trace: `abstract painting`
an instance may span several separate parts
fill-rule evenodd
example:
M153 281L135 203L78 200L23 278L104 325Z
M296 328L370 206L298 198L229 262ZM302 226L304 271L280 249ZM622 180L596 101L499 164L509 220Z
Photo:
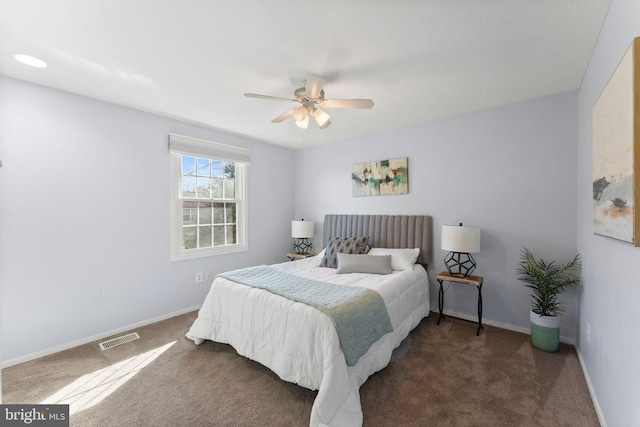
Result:
M605 87L593 107L593 221L594 233L640 246L640 216L636 204L640 191L639 183L640 175L640 121L638 117L640 113L640 38L636 38L625 54Z
M383 195L408 194L408 157L385 160L375 161L364 163L354 165L352 175L352 192L354 197Z

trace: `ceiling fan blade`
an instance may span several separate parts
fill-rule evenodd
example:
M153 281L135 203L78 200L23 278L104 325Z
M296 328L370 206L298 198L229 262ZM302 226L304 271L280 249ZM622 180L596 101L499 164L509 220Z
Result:
M312 75L308 75L306 81L305 89L305 93L309 99L315 99L319 97L322 90L326 81L318 76Z
M285 120L293 115L293 110L290 110L285 113L277 117L270 122L274 123L278 123L281 122Z
M267 95L263 95L250 93L244 93L244 96L249 97L263 99L279 101L284 102L298 102L297 100L288 98L276 97Z
M324 107L329 108L342 108L365 109L370 109L375 105L371 99L334 99L332 100L325 100L320 104Z

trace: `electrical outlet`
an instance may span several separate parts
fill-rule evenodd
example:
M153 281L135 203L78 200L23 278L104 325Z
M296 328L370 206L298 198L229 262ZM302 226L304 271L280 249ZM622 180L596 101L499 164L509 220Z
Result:
M206 274L206 279L208 280L212 280L213 278L213 272L211 271L207 271Z
M196 283L202 283L203 281L203 273L201 272L197 272L196 275Z
M586 330L585 332L587 340L587 343L590 343L590 336L591 334L590 325L588 322L586 325Z

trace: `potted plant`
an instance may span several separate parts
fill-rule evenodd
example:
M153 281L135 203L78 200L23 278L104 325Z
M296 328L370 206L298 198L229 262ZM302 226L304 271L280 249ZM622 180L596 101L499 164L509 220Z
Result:
M535 347L548 352L553 352L557 350L559 344L560 316L563 310L563 303L558 300L558 296L568 287L581 283L581 278L576 275L580 265L580 254L576 255L574 259L563 265L559 265L555 261L548 263L541 259L536 259L532 253L524 246L521 252L519 268L517 269L518 279L526 284L525 286L533 290L531 294L533 299L530 312L531 330L531 341Z

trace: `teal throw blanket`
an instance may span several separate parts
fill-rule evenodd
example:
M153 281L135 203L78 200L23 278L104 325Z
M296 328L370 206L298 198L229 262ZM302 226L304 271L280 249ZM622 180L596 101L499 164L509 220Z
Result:
M340 285L322 282L300 277L263 265L223 273L219 276L238 283L266 290L289 299L309 305L321 311L330 317L335 325L343 352L348 366L354 366L362 355L366 353L371 345L385 334L393 330L387 310L381 296L376 292L367 288Z

